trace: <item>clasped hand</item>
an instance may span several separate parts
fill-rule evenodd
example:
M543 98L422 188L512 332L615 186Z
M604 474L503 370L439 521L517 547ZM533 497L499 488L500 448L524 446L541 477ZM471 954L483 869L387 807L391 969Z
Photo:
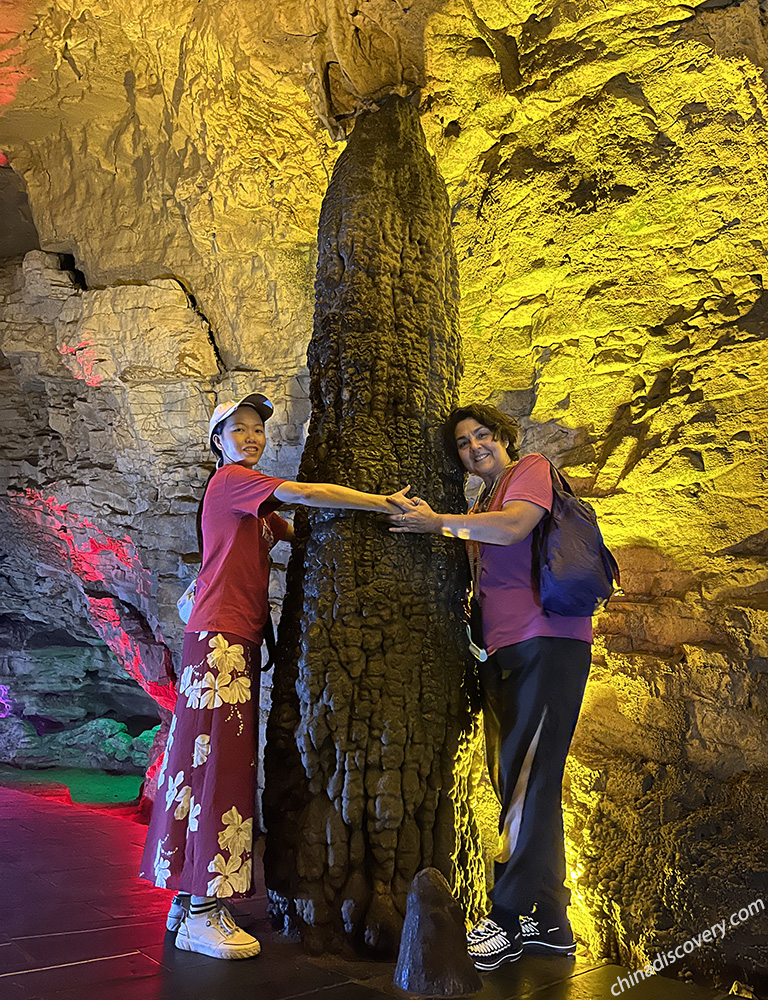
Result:
M393 506L397 512L385 516L385 520L390 524L389 531L400 533L428 533L439 532L441 527L440 517L423 498L406 496L410 488L410 484L398 492L387 497L387 502Z

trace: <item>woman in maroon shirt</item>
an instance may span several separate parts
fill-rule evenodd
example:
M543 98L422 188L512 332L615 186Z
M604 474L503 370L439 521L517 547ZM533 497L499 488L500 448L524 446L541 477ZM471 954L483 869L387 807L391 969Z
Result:
M177 890L166 926L176 933L176 948L228 959L246 958L260 953L259 942L237 926L221 900L251 895L254 840L261 832L253 827L256 786L260 660L260 647L268 615L269 550L276 540L293 540L293 527L273 511L282 502L319 507L392 512L386 496L365 493L332 484L297 483L263 475L255 470L266 444L264 425L274 410L267 397L253 392L239 401L218 405L209 422L209 444L217 459L217 467L205 489L198 520L203 560L196 586L193 610L186 628L177 703L169 733L140 874L160 886Z
M468 950L477 968L487 972L528 952L571 956L576 948L566 910L571 896L566 886L561 791L565 762L580 708L591 659L591 619L548 614L543 611L533 579L533 530L552 507L550 462L538 453L520 457L516 447L517 424L494 407L474 404L454 410L444 428L447 449L466 472L482 479L483 488L476 504L467 515L439 514L420 498L398 499L400 513L389 516L392 531L447 534L465 540L473 573L473 591L482 608L483 636L488 656L479 665L489 772L501 804L500 839L491 912L468 936Z

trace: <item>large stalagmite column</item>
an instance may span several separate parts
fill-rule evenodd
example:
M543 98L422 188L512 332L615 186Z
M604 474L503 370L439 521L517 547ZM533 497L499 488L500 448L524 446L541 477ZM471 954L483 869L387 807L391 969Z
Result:
M312 511L298 522L301 539L290 566L266 752L267 883L288 921L297 924L310 949L339 950L346 945L388 953L397 946L409 883L419 868L439 867L469 910L475 908L483 880L467 792L474 721L468 706L466 642L462 638L460 599L465 583L464 553L456 540L424 536L391 536L375 515ZM428 152L415 109L400 98L390 98L378 111L361 115L335 170L321 210L314 332L309 351L313 413L299 478L343 483L365 491L388 492L408 483L438 508L460 509L460 475L448 466L440 444L439 427L456 401L460 362L457 280L446 189Z

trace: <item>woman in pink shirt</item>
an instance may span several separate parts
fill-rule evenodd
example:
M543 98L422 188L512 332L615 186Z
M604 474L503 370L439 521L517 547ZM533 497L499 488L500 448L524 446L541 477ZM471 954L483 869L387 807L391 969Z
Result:
M169 733L140 874L160 886L177 890L168 916L167 929L176 932L176 948L227 959L246 958L260 953L259 942L236 925L222 899L252 895L253 841L260 831L254 828L259 702L260 648L268 615L269 550L277 540L293 538L293 527L274 512L281 502L320 507L392 512L386 497L331 484L297 483L264 475L255 469L266 445L264 424L274 410L268 398L253 392L240 400L217 405L209 424L208 442L218 464L207 484L197 517L203 564L196 583L194 606L186 628L177 703Z
M459 465L470 475L480 477L484 487L469 514L440 514L420 498L398 500L400 514L390 515L391 531L444 534L465 540L472 570L473 592L482 607L483 639L489 658L479 663L488 766L501 805L500 840L490 914L468 934L468 949L478 970L489 971L528 952L572 956L576 948L566 911L571 896L566 886L561 793L564 765L579 712L591 660L592 620L544 613L533 577L533 531L552 506L550 463L541 454L518 455L516 423L494 407L474 404L454 410L444 428L446 446Z

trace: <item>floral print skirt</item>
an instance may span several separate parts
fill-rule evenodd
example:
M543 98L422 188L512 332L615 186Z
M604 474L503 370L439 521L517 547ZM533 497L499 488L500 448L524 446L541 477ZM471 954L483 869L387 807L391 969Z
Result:
M178 686L178 699L169 734L140 872L141 876L162 887L204 896L229 897L249 896L253 891L252 864L257 776L260 646L229 633L208 632L185 633L182 676Z

